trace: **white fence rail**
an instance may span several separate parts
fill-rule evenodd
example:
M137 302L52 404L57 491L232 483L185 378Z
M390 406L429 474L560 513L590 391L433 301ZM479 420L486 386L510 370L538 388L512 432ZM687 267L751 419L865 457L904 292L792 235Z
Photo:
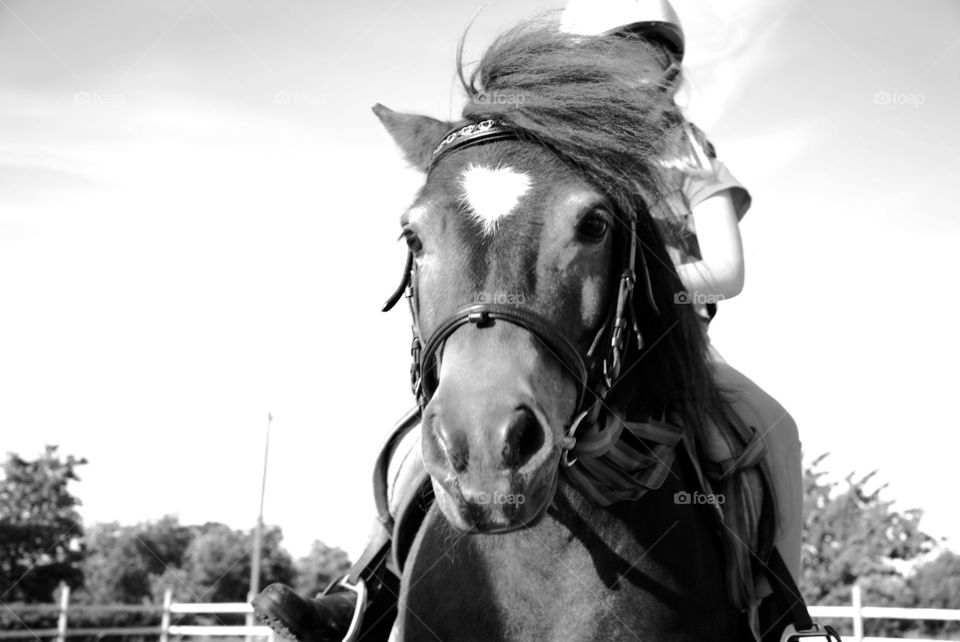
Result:
M891 619L945 621L960 621L960 610L946 609L885 607L862 606L862 592L860 586L854 585L852 589L852 606L812 606L808 609L812 618L837 618L852 619L853 629L853 635L844 638L856 642L889 642L907 640L911 642L939 642L943 639L935 640L915 638L866 637L863 633L863 622L867 619Z
M162 607L129 605L91 606L69 604L70 588L64 585L61 589L60 605L25 605L17 607L16 612L45 612L58 614L57 628L37 629L24 628L16 630L0 631L0 639L34 639L55 638L57 642L67 642L67 638L73 636L105 635L124 636L157 636L160 642L169 642L171 637L244 637L250 642L252 638L265 638L267 642L277 642L274 634L269 627L253 624L253 608L247 603L173 603L171 590L166 591ZM844 638L854 642L892 642L898 640L908 640L912 642L935 642L916 638L863 637L863 621L869 619L887 619L949 621L960 621L960 610L924 608L908 608L863 606L860 586L852 588L852 604L848 606L810 606L811 617L852 619L854 635ZM161 625L152 627L100 628L68 628L70 612L79 613L114 612L160 612ZM179 614L246 614L246 625L183 625L171 624L171 616Z
M253 638L264 638L268 642L276 642L275 634L269 627L254 624L252 606L248 603L173 603L171 589L166 590L162 607L130 605L69 605L70 588L61 584L61 597L59 605L20 605L14 613L57 612L57 629L32 629L24 625L23 629L0 631L0 640L11 639L39 639L52 638L59 642L66 642L68 637L79 636L157 636L160 642L169 642L171 637L210 637L221 636L246 638L248 642ZM161 613L161 625L150 627L72 628L68 627L70 612L77 613L120 612ZM184 625L170 624L173 614L246 614L246 625ZM10 606L5 607L12 612Z

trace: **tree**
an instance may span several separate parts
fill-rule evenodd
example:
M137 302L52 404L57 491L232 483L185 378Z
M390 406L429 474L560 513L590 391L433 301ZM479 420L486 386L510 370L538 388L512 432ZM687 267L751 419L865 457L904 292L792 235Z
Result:
M193 601L198 597L190 583L188 573L185 568L186 553L196 534L197 528L181 525L177 517L168 515L157 521L147 523L141 526L139 537L144 550L149 553L150 592L152 601L156 603L162 603L164 594L167 588L172 589L174 599L180 601Z
M122 526L116 523L98 524L88 529L85 540L88 554L82 570L87 578L85 590L77 595L78 600L89 603L160 604L167 588L173 589L175 599L186 601L246 601L249 584L252 539L249 534L218 523L208 523L201 526L183 526L175 516L166 516L161 519L131 526ZM282 531L276 527L265 528L262 541L262 572L265 582L292 582L295 574L290 555L281 547Z
M855 480L853 472L841 482L828 482L823 479L825 473L817 468L827 455L821 455L804 470L804 505L805 523L803 543L803 568L800 579L800 588L808 603L822 605L850 605L852 586L857 583L862 587L864 604L875 606L908 606L913 602L907 581L897 568L897 562L915 562L934 547L934 539L920 530L919 521L922 513L918 510L895 511L890 501L880 499L879 495L885 486L867 490L876 471ZM913 625L881 620L868 622L869 627L889 633L899 633Z
M138 538L142 547L148 554L150 574L161 575L169 569L182 567L185 554L194 536L194 530L188 526L181 525L178 518L173 515L167 515L158 520L146 522L138 527Z
M98 604L140 604L149 601L151 596L149 579L150 561L145 555L138 539L135 527L125 526L113 522L95 525L89 528L85 537L87 555L83 565L85 584L83 593L78 597L82 601Z
M909 585L917 607L953 609L960 609L960 555L950 551L943 551L936 558L918 566L908 580ZM925 621L921 630L922 634L927 637L947 635L955 636L960 630L960 623L950 622Z
M297 561L297 567L298 575L295 587L299 594L311 597L325 589L334 579L343 574L349 569L351 564L346 552L336 547L330 547L319 540L315 540L308 554Z
M176 516L166 516L158 520L124 527L115 522L94 525L88 529L84 539L87 556L84 562L85 591L77 597L97 604L112 603L136 604L162 601L163 590L169 585L177 589L178 597L192 598L192 594L185 582L182 570L185 553L194 536L192 528L180 525Z
M68 488L70 481L79 481L75 468L88 462L70 455L64 459L57 453L57 446L47 446L43 454L34 460L26 460L10 452L3 466L4 477L0 482L0 594L5 602L51 602L58 584L63 581L73 587L81 586L83 578L80 563L84 555L80 542L82 523L76 508L80 503Z
M250 584L252 538L249 533L231 529L226 524L208 523L201 527L185 553L185 564L193 589L203 601L216 602L238 602L247 600ZM282 530L276 526L264 528L261 544L262 576L264 585L274 582L292 583L295 573L290 555L281 546Z

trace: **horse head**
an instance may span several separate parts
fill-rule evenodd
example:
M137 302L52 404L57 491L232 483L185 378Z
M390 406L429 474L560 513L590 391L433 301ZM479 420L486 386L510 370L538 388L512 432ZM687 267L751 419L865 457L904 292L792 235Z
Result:
M673 397L686 395L695 407L704 372L689 372L688 350L703 351L702 334L686 307L669 305L680 284L649 211L660 190L654 166L668 132L672 103L648 82L625 86L630 69L608 65L614 52L605 50L590 63L589 56L540 56L532 79L523 79L520 65L468 90L488 99L474 102L460 124L395 112L379 105L373 109L410 163L426 173L426 182L400 221L411 259L407 271L414 322L415 391L422 405L422 453L441 510L455 529L497 533L532 524L544 513L555 492L563 452L574 444L573 430L619 396L622 402L662 408ZM513 101L491 98L498 89L512 92ZM624 141L623 127L634 127L634 137ZM583 43L563 42L562 47L583 50ZM567 83L550 83L551 70ZM570 84L579 72L584 82Z
M605 197L554 157L523 142L509 140L473 146L447 155L431 169L426 185L402 218L403 234L412 253L420 332L425 339L434 336L457 311L478 303L530 313L567 340L579 354L586 354L609 309L616 220ZM513 528L536 519L553 495L564 436L572 420L584 373L571 371L546 337L518 324L495 319L482 323L465 323L448 335L422 373L430 395L423 412L423 456L441 507L452 524L462 529L497 530ZM377 112L414 163L425 159L452 125L423 117L402 116L381 108Z

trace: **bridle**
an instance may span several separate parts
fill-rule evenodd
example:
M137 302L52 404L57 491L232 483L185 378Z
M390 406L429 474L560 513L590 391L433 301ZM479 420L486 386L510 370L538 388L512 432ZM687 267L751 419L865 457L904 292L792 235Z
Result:
M411 388L422 411L436 390L437 382L433 366L447 339L460 327L471 324L478 328L487 328L499 320L511 323L528 331L545 346L578 383L577 403L562 444L565 450L562 461L569 466L576 462L566 454L575 445L577 430L598 421L607 396L619 379L630 333L637 337L638 350L643 347L643 340L633 310L632 301L636 280L634 267L639 254L649 303L657 311L643 251L637 239L635 218L631 216L624 226L626 234L617 297L587 351L582 354L552 322L531 310L518 305L495 303L475 303L463 306L440 323L425 342L420 327L418 288L413 252L409 251L400 284L384 305L383 311L391 310L405 293L408 300L412 317ZM448 132L434 148L428 173L444 155L458 149L501 140L525 140L521 132L498 120L489 119L462 125Z

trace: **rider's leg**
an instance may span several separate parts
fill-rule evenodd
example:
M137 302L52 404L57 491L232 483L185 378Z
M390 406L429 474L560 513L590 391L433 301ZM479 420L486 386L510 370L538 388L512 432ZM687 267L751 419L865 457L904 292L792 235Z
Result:
M753 417L751 423L759 430L767 452L767 459L772 476L778 512L778 526L775 544L793 577L798 581L801 565L801 542L803 523L802 508L803 504L802 485L801 446L796 423L783 406L751 380L725 362L715 350L711 347L716 376L719 385L733 395L734 409L742 418Z

